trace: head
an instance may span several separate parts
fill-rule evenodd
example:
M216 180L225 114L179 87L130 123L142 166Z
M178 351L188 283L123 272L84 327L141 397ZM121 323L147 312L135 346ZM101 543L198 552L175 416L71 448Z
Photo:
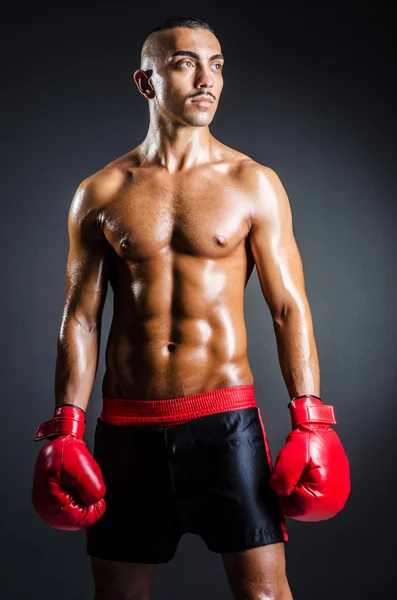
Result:
M168 122L200 127L209 125L214 117L223 85L223 58L219 42L208 24L195 18L168 19L165 24L151 31L144 42L141 55L141 68L134 73L134 78L139 90L148 99L151 116L156 114Z

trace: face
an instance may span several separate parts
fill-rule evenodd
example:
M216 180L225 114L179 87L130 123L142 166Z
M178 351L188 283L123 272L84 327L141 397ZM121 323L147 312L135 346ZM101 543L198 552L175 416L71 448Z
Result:
M223 85L223 77L222 73L224 60L221 53L220 45L216 37L210 31L203 29L176 28L156 33L156 38L148 54L148 60L143 62L143 67L151 67L144 70L139 70L133 75L140 91L152 102L151 108L168 121L194 126L206 126L210 124L215 114Z

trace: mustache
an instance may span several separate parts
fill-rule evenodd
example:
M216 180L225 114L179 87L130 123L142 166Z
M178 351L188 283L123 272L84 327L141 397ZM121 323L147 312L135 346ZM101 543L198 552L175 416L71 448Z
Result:
M213 98L214 100L216 99L214 95L211 92L207 91L200 91L188 97L190 98L194 98L202 96L209 96Z

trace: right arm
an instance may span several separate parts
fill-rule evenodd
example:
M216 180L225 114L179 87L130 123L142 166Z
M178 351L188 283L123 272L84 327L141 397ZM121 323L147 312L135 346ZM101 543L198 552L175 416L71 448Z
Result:
M66 272L66 300L58 337L55 382L55 406L66 403L77 405L85 411L88 403L94 382L98 364L102 314L107 292L109 269L110 246L103 234L96 219L95 203L98 185L91 177L81 183L75 194L69 211L68 224L69 240L70 244Z

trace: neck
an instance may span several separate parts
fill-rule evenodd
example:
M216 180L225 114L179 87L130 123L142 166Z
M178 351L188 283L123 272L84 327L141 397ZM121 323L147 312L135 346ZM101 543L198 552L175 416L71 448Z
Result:
M178 124L167 122L159 117L155 118L152 115L147 136L140 146L140 150L142 157L142 165L147 159L162 166L172 173L209 161L211 155L212 137L208 126L196 127L183 124Z

